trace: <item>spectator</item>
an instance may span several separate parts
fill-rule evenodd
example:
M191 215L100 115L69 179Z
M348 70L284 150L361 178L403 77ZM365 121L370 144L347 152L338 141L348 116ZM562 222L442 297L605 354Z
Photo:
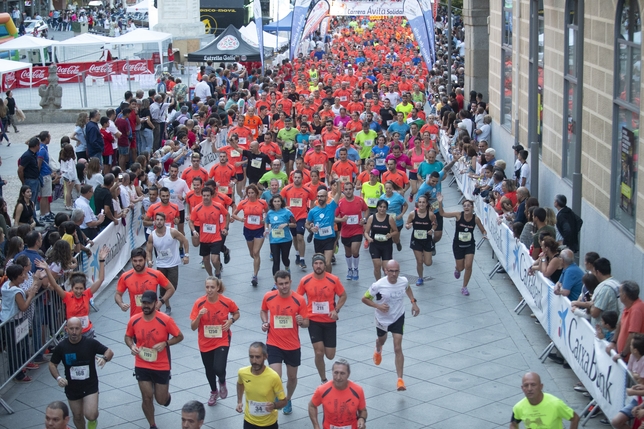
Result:
M563 239L563 244L569 248L575 253L579 251L579 233L583 224L583 220L567 206L567 200L565 196L559 193L555 198L554 205L558 212L556 216L556 226Z
M621 302L624 306L624 310L619 321L613 338L611 342L606 348L607 354L613 349L620 354L613 357L615 361L620 357L627 360L631 352L631 341L636 334L644 333L644 303L639 297L640 289L638 283L631 281L624 281L620 287L619 298Z
M631 429L629 421L633 419L635 413L643 408L640 404L638 407L638 397L644 396L642 381L642 376L644 373L644 360L642 357L644 354L644 335L640 334L634 334L630 343L631 355L629 360L627 369L638 384L632 388L627 390L627 395L634 396L630 401L610 422L613 428L618 429ZM608 424L607 418L599 421L602 423Z
M554 292L557 295L567 296L570 301L576 301L581 293L583 286L582 279L584 272L574 261L574 253L569 249L565 249L560 252L560 257L563 263L563 271L559 280L556 285Z
M52 170L50 166L50 158L48 150L48 146L52 137L48 131L43 131L38 136L40 144L37 154L38 161L38 166L40 173L41 192L39 196L40 210L40 222L54 222L54 216L50 210L50 206L53 188L52 187Z
M595 261L594 266L597 279L599 283L593 295L592 305L590 306L591 326L595 327L601 324L601 315L603 311L611 310L620 313L619 296L619 282L611 276L611 264L609 260L605 258L600 258Z
M525 187L519 187L516 192L518 204L514 221L523 223L527 222L526 214L526 201L530 198L530 194L529 190Z
M601 328L596 328L596 334L599 339L604 339L609 342L613 340L619 317L617 313L613 311L604 311L601 316L602 322ZM606 330L606 334L603 333L602 329Z
M18 176L23 185L28 186L31 190L31 194L30 198L35 207L40 191L41 184L40 181L40 171L37 154L40 149L40 141L37 137L33 137L28 142L28 150L24 152L19 161Z
M533 213L533 221L536 232L533 237L532 248L531 255L534 260L537 260L541 251L540 238L541 234L545 234L550 235L553 239L556 238L556 232L555 228L546 224L546 210L541 207L537 207Z
M583 287L579 299L576 301L571 302L573 313L578 316L590 319L590 309L592 305L592 297L599 283L599 282L595 275L591 273L586 273L582 278Z
M534 271L541 271L543 275L554 283L559 281L563 268L563 262L559 255L558 244L552 236L543 236L540 240L542 251L539 256L540 259L533 264L529 271L529 274L533 274Z

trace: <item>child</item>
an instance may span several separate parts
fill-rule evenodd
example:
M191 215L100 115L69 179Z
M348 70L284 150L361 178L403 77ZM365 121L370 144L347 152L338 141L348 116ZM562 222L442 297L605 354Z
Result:
M639 333L635 333L631 341L630 347L631 353L629 358L627 367L633 378L637 384L633 388L627 389L627 395L633 396L629 403L612 419L611 424L617 428L627 427L630 420L635 416L641 418L640 412L637 411L642 410L641 397L644 393L642 390L642 379L640 374L644 373L644 360L642 356L644 353L644 335Z
M61 225L62 239L68 243L72 252L77 253L80 249L79 250L80 245L76 236L76 226L74 222L70 221L66 221Z
M613 340L616 327L618 319L618 314L614 311L610 310L608 311L604 311L601 316L601 327L599 326L596 327L596 333L598 338L603 339L609 342Z

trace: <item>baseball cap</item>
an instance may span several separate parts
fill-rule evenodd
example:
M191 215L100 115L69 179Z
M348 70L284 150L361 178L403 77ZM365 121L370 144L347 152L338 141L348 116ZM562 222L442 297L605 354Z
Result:
M322 146L322 142L319 140L315 140L317 141L314 141L313 145L314 147L321 146Z
M371 174L379 176L380 175L380 171L379 170L374 168L374 169L371 170Z
M142 295L140 302L144 303L152 303L157 301L157 295L155 291L147 290Z

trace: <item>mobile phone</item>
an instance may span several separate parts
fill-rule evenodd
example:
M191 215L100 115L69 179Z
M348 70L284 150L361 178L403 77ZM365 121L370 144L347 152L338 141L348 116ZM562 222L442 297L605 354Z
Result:
M120 181L122 181L123 175L121 174L119 174L118 179Z

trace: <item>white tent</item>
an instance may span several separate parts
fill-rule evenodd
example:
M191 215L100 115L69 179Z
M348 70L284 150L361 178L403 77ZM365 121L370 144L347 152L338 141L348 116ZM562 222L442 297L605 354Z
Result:
M259 44L257 34L257 30L255 22L251 21L246 27L243 27L239 30L243 37L245 41L254 47L258 47ZM265 31L263 33L263 41L264 47L269 48L274 48L277 46L278 49L284 46L286 46L289 42L288 38L280 37Z
M59 42L38 37L22 36L24 37L19 37L4 43L0 44L0 51L25 50L39 50L41 55L42 65L45 66L45 57L44 53L46 48L57 45Z
M100 48L109 49L114 39L113 37L109 37L88 33L84 33L75 37L62 41L57 45L55 47L57 54L56 59L61 58L63 63L65 59L61 50L63 48L71 48L73 53L78 53L72 48L79 47L87 47L96 46L96 53L100 52Z
M160 60L163 61L164 55L162 45L164 41L168 40L172 41L172 34L163 32L160 32L139 28L133 31L128 32L118 37L112 39L112 45L150 44L157 43L160 56Z
M126 12L129 13L143 12L142 13L148 12L149 8L154 7L153 4L151 6L151 0L144 0L134 5L126 7Z
M3 74L25 69L29 69L30 92L29 95L31 102L31 94L33 83L33 74L32 69L33 65L30 63L23 63L23 62L0 59L0 83Z

